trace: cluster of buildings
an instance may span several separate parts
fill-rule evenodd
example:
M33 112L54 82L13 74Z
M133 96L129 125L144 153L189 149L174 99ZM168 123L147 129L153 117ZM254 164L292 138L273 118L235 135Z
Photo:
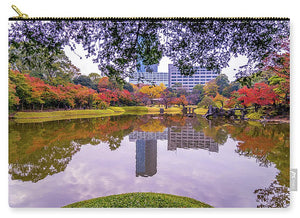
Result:
M167 151L174 151L178 149L201 149L206 150L210 152L219 152L219 147L218 143L214 141L211 137L205 136L204 132L194 130L191 124L179 127L173 127L167 128L162 132L150 132L136 131L132 132L129 136L129 142L136 142L136 176L148 177L157 174L157 140L167 140L168 144Z
M148 66L142 65L134 74L133 72L132 78L129 78L129 82L135 84L141 83L148 84L153 84L158 85L162 83L167 87L171 87L176 84L181 83L182 87L188 91L192 91L192 90L198 83L203 85L211 80L216 78L219 74L217 72L210 70L205 69L207 68L194 67L195 73L191 76L187 76L181 75L179 69L172 64L168 64L168 72L158 72L158 64Z

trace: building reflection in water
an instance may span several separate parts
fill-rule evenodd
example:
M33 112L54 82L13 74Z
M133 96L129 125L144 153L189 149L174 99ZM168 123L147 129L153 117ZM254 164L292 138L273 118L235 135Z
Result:
M184 125L186 126L168 128L168 150L176 150L177 148L194 149L202 149L207 150L211 152L218 152L219 148L218 143L217 143L211 138L207 136L205 136L204 132L200 131L195 131L192 126L193 125Z
M157 140L150 140L138 139L136 142L136 174L137 178L139 176L146 177L155 175L157 171Z
M168 140L168 145L167 149L171 151L178 148L191 149L202 149L207 150L211 152L218 152L219 148L218 144L211 137L205 136L204 132L199 131L195 131L191 125L186 125L186 126L166 128L163 132L148 132L136 131L132 132L129 136L129 141L136 142L136 177L141 176L146 177L155 175L157 171L157 140Z
M136 177L141 176L146 177L155 175L157 171L157 140L167 140L168 136L168 131L166 128L164 132L146 132L136 131L132 132L129 136L129 141L134 142L132 141L136 141Z

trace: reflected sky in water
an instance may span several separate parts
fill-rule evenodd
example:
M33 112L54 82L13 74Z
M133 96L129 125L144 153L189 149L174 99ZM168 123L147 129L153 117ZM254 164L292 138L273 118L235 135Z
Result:
M10 124L9 189L9 204L13 207L60 207L74 202L102 196L132 192L159 192L191 197L209 204L215 207L254 207L276 205L287 207L289 200L289 193L286 187L287 174L281 166L290 160L286 154L289 150L286 140L288 127L273 126L269 127L250 125L246 123L239 124L209 123L201 118L169 117L145 116L128 116L130 117L88 119L38 124ZM268 137L267 132L273 137L278 137L283 142L273 146L249 148L246 140L241 141L249 132L258 137ZM263 194L266 198L260 199L264 189L268 189L274 180L282 190L274 195L278 197L270 201L267 194ZM280 164L274 154L281 159L280 168L276 166ZM34 135L36 129L40 130Z

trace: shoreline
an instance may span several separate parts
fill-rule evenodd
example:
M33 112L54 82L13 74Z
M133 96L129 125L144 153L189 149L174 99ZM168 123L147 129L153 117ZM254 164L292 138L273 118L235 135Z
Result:
M133 106L118 107L112 106L105 109L86 109L64 110L59 110L37 111L32 112L28 111L16 112L9 115L9 119L11 119L18 123L26 123L43 122L59 120L82 119L87 118L91 118L102 117L123 115L130 114L136 115L157 114L161 113L159 107ZM245 119L245 121L254 121L262 123L275 123L273 124L282 123L291 123L288 117L281 118L277 117L266 119ZM178 107L171 107L164 110L164 114L182 114L182 109ZM197 115L203 115L206 113L206 109L198 108L195 111Z
M9 119L11 119L18 123L28 123L43 122L59 120L64 120L90 118L113 116L132 114L140 115L149 114L159 114L161 109L156 107L134 106L127 106L125 107L109 107L106 109L87 109L65 110L41 111L36 111L32 112L28 111L24 112L16 112L9 115ZM174 114L181 113L181 108L169 108L164 110L164 114Z

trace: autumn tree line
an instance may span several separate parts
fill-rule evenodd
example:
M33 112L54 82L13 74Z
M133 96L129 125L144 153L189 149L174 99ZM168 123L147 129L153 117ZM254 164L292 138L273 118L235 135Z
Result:
M229 82L228 77L223 74L203 85L199 84L195 86L191 92L188 92L182 84L178 83L168 88L163 84L156 85L138 84L134 85L127 82L116 77L102 77L96 73L91 73L88 75L81 75L78 68L74 66L62 50L52 53L46 50L39 51L48 57L46 60L36 57L30 62L21 61L29 57L23 55L16 47L11 46L9 50L9 111L27 110L62 109L104 109L110 106L127 106L152 105L156 104L163 105L167 108L173 105L195 105L206 108L210 105L227 108L238 107L253 107L256 112L264 106L272 106L273 110L277 108L288 111L289 107L290 79L290 70L289 65L290 61L289 40L280 40L282 51L275 53L271 53L264 58L260 65L260 71L245 77L240 77L235 81Z

